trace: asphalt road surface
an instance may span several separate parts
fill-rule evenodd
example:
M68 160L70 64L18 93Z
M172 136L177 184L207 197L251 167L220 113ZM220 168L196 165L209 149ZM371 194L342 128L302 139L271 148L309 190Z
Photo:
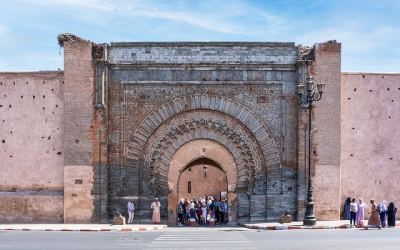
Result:
M213 249L227 249L231 250L238 249L291 249L296 250L309 249L356 249L367 250L371 249L400 250L400 227L394 228L386 228L382 230L372 229L367 230L361 229L285 230L254 230L237 227L203 228L170 227L169 228L157 231L127 232L55 232L33 231L0 231L0 250L7 249L38 249L42 250L53 249L61 250L66 249L94 249L98 250L105 249L194 249L198 250Z

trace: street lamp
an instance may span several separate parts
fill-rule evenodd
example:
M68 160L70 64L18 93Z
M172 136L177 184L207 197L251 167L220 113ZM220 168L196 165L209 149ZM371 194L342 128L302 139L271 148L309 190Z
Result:
M316 88L315 88L313 76L309 76L305 82L305 86L299 83L298 88L298 94L300 98L300 107L304 109L308 109L309 123L309 134L308 143L309 147L308 160L308 186L307 197L306 212L305 217L303 221L303 225L308 226L316 226L316 221L314 211L313 193L311 175L311 139L312 117L312 102L321 100L322 95L324 90L325 84L321 82L317 84Z

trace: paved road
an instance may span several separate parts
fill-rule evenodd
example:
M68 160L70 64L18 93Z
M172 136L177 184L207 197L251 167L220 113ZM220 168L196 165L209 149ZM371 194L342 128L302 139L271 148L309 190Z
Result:
M289 230L280 231L258 230L253 230L237 227L203 228L188 228L173 227L159 231L129 232L77 232L5 231L0 231L0 249L38 249L42 250L53 249L61 250L66 249L171 249L243 249L291 249L296 250L309 249L355 249L370 250L383 249L388 250L393 249L400 250L400 227L380 230L372 229L368 230L362 229Z

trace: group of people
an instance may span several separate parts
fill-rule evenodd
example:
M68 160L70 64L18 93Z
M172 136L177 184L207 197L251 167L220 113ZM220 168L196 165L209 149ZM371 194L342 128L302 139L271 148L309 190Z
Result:
M154 202L150 205L152 212L152 219L154 224L159 224L160 222L160 209L161 205L157 198L155 198ZM135 208L132 197L127 204L128 220L127 224L132 224L133 222Z
M384 228L387 224L390 227L394 227L396 223L395 217L397 209L392 201L388 206L386 200L379 204L375 203L374 199L370 200L371 207L370 217L367 226L364 228L367 229L370 227L376 227L380 229ZM350 220L350 227L360 226L364 226L364 213L367 208L367 206L360 197L358 204L355 199L348 197L344 203L343 216L345 220Z
M182 226L186 224L189 225L190 219L194 219L196 221L196 225L206 225L212 219L217 226L221 224L226 224L228 220L228 204L226 198L221 201L216 201L210 197L206 198L202 197L197 200L193 197L190 201L189 198L181 198L178 204L177 210L178 212L178 221L177 225Z

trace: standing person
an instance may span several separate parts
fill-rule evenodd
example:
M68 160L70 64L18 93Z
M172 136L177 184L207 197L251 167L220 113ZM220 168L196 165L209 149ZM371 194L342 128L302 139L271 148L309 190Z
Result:
M388 220L388 226L391 227L395 227L396 223L396 218L395 218L397 210L397 209L394 204L394 202L390 202L390 203L387 209L388 211L387 210Z
M226 198L223 203L223 222L220 223L223 224L221 223L227 224L228 218L227 220L228 206Z
M151 204L151 208L153 212L152 215L152 219L154 224L159 224L160 220L160 209L161 205L159 201L158 202L158 198L155 198L155 201Z
M349 197L348 196L344 204L343 211L343 216L344 220L350 220L350 208L351 198Z
M207 207L205 203L204 202L202 209L202 216L203 224L206 225L207 221Z
M178 204L177 211L178 209L178 221L177 226L182 226L183 220L183 215L184 211L183 206L183 199L181 199Z
M130 198L128 203L127 204L127 211L129 216L128 220L128 224L132 224L133 223L134 213L135 207L133 201L133 200L134 199Z
M380 206L380 214L379 212L381 222L382 228L385 228L386 224L386 218L387 210L387 206L386 208L387 201L384 200L379 206Z
M215 216L215 222L217 226L218 226L220 219L220 202L215 202L215 208L214 206Z
M203 214L202 205L202 201L200 197L197 204L197 214L198 216L199 224L203 224L203 220L202 218Z
M222 200L219 207L220 224L221 226L224 222L224 218L225 220L224 213L224 208L223 210L224 204L224 200Z
M182 225L185 225L185 222L187 218L186 207L186 203L184 198L181 199L182 205Z
M193 207L193 209L196 214L196 218L195 216L196 222L197 223L199 223L198 219L197 204L196 200L193 200L192 203L191 210Z
M371 226L378 226L379 230L383 229L382 228L380 219L379 214L377 210L378 206L374 201L374 199L371 199L370 202L372 206L371 207L370 218L369 218L367 227L364 228L367 229Z
M364 224L364 211L367 207L368 206L364 203L363 202L362 198L360 198L358 204L357 202L358 209L356 217L356 221L358 226L363 226Z
M350 227L355 227L356 225L356 216L358 209L358 207L356 203L355 199L354 197L351 201L350 206Z
M214 220L215 210L215 204L214 200L212 200L210 206L209 204L209 209L210 219L213 218Z
M190 224L190 214L191 204L188 198L186 198L186 203L185 201L186 205L186 214L187 224L190 225L189 222Z

